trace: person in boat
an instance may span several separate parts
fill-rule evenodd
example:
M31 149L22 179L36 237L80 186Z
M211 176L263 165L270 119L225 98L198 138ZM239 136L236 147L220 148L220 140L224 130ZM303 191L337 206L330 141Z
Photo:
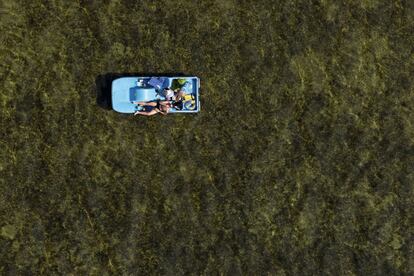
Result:
M163 96L168 100L177 101L182 101L185 95L185 93L184 91L180 89L176 89L174 90L170 88L164 88L163 92Z
M166 115L169 111L172 106L171 102L169 101L156 101L154 102L136 102L134 103L138 105L144 107L144 110L139 110L134 113L134 115L139 115L150 116L159 113L163 115Z

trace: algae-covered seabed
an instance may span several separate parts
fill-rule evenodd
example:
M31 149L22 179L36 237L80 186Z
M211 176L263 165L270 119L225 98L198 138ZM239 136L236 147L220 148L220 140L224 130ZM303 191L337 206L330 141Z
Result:
M28 1L1 0L0 5L0 120L1 124L0 181L0 274L142 275L146 274L299 275L322 274L343 275L414 274L414 142L413 57L414 1L330 1L222 1L148 1ZM125 72L178 73L200 76L202 83L202 112L196 115L177 115L146 117L125 116L104 108L108 76Z

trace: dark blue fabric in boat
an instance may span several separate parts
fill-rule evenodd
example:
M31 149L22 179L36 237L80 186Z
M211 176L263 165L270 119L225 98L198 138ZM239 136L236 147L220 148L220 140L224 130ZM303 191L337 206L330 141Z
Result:
M154 87L155 89L160 90L165 87L166 82L168 82L168 79L163 77L158 77L160 78L152 77L148 82L148 84Z

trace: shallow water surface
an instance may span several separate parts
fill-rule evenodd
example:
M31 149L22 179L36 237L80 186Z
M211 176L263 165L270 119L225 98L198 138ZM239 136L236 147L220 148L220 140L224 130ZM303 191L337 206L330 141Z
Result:
M114 274L118 275L179 274L271 275L360 274L414 274L413 220L414 168L413 34L414 6L410 1L234 1L121 1L54 1L2 0L0 4L0 125L0 274ZM108 79L127 73L184 74L200 76L202 112L198 114L145 117L124 116L108 109Z

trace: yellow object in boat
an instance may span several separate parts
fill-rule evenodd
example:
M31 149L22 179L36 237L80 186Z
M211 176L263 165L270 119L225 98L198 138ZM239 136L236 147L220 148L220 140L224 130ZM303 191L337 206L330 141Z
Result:
M194 96L191 94L187 94L183 96L184 100L184 101L193 100L194 100Z

